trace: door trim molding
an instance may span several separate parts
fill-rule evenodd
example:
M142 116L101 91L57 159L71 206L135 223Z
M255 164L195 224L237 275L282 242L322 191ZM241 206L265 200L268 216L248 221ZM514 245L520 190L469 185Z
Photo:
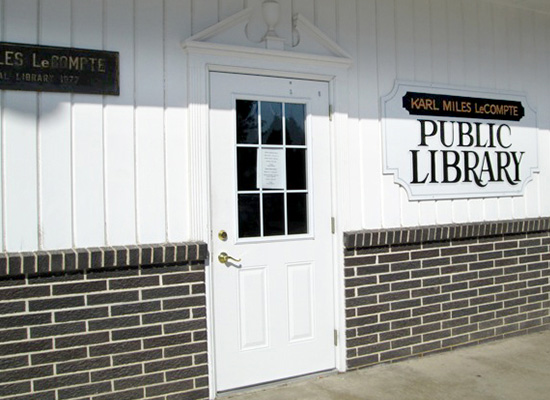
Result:
M189 175L191 213L189 217L190 239L205 241L212 249L210 186L210 159L209 96L210 88L209 81L211 72L222 72L249 75L254 75L328 82L329 86L329 101L333 111L333 118L329 120L331 140L331 169L332 215L336 220L336 228L333 237L333 260L335 324L341 336L336 349L336 368L342 372L346 370L345 321L344 307L345 303L343 268L338 268L344 264L343 252L336 249L343 249L343 232L338 223L338 216L343 214L342 206L348 180L343 168L339 168L338 160L344 160L345 148L348 142L335 139L337 132L346 132L348 121L348 69L351 63L350 58L330 57L317 57L297 53L232 46L215 45L190 40L182 44L187 58L188 88ZM213 328L212 268L206 268L207 327L209 358L210 398L216 398L217 390L214 377L216 358L214 347Z

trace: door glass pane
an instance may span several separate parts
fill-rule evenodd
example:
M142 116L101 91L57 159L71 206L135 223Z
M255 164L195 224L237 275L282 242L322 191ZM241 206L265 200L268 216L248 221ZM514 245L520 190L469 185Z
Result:
M264 236L268 236L285 235L284 208L284 193L278 193L276 194L263 194L263 203L264 211L263 209Z
M268 102L261 102L262 139L262 144L269 144L282 145L282 124L282 103Z
M306 118L304 104L287 104L280 102L237 100L237 139L236 147L237 189L239 238L283 236L308 233L308 190L307 173ZM261 128L257 123L261 120Z
M287 190L303 190L307 189L306 184L306 149L292 149L287 149L286 155L287 185Z
M253 190L257 190L257 155L258 149L255 147L239 147L237 150L237 164L238 186L238 191Z
M258 101L237 100L236 104L237 120L237 143L242 144L258 144Z
M288 214L288 234L303 234L308 232L307 203L307 193L289 193L287 198L288 208L287 210Z
M305 145L305 104L286 104L285 107L286 131L286 145Z
M261 235L260 216L260 196L255 194L238 195L239 233L239 237L243 238L246 237L257 237Z

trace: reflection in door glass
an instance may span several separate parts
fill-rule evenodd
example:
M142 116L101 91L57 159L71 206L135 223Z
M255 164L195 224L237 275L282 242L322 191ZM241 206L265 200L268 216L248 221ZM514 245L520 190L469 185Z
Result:
M238 202L239 226L239 237L257 237L261 235L260 218L260 196L256 194L249 195L238 195Z
M258 143L258 102L245 100L237 100L236 104L237 120L237 143L247 143L254 144Z
M257 190L257 153L258 151L256 147L237 147L237 159L238 191Z
M290 235L307 234L308 230L308 156L306 134L306 105L289 103L246 100L236 100L237 120L237 143L236 152L237 172L238 230L240 238L275 237Z
M307 193L289 193L287 203L288 201L288 234L303 234L308 232L307 227L308 223L307 218Z
M263 216L264 236L276 236L285 234L284 194L282 193L263 194L263 205L264 209Z
M286 145L305 145L305 104L285 104L286 136Z
M287 182L287 189L292 190L303 190L307 189L306 184L306 149L301 149L291 148L287 149L286 156Z
M282 103L266 102L261 102L262 139L262 144L275 144L282 145L283 143L282 128Z

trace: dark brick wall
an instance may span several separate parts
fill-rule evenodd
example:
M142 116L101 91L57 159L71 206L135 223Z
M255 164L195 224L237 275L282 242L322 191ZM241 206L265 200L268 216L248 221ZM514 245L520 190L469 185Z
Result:
M550 219L530 220L377 231L352 232L345 234L345 271L347 336L347 366L351 369L392 361L495 339L546 329L550 326L550 266Z
M62 399L117 400L144 399L167 400L208 398L208 378L204 263L207 248L202 244L181 244L172 246L118 248L59 252L53 254L4 255L4 275L0 280L0 399L27 400Z

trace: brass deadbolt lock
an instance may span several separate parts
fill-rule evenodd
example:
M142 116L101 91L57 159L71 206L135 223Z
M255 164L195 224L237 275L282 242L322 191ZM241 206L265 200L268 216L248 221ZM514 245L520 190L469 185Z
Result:
M218 238L222 241L226 241L228 237L227 232L223 230L221 230L218 234Z

